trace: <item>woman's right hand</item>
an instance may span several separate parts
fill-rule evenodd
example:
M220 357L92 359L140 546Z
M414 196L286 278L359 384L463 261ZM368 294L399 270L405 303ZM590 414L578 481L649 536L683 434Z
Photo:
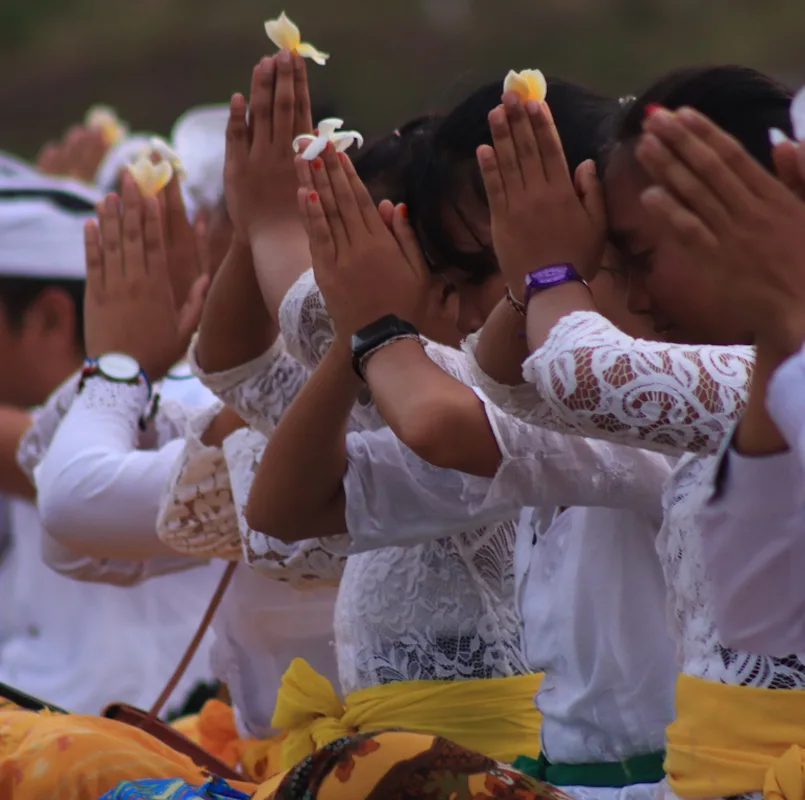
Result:
M293 140L301 133L311 133L313 129L306 68L303 58L284 49L274 56L263 58L253 71L248 112L244 95L234 94L230 106L230 120L228 126L224 177L227 207L237 236L246 242L263 226L287 222L290 217L298 220L296 197L298 183L294 163Z

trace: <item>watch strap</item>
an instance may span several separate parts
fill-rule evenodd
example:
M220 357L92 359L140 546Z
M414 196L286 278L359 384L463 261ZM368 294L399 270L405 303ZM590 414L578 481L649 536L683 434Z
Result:
M353 368L359 377L364 380L363 368L370 355L393 341L404 338L422 341L419 332L414 325L394 315L386 315L356 332L352 337L351 343Z
M558 263L545 266L531 272L525 278L524 306L527 308L530 300L533 295L554 287L577 281L586 287L588 284L571 263Z

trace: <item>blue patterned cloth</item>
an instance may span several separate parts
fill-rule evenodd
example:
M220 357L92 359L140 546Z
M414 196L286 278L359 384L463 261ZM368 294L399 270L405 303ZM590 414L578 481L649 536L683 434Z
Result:
M249 795L233 788L220 778L214 778L200 786L193 786L180 779L162 779L129 781L123 782L113 789L101 796L98 800L248 800Z

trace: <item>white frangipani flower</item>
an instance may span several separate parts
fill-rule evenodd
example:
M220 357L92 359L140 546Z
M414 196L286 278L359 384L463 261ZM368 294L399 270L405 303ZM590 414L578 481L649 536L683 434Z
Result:
M324 65L329 58L329 54L320 51L311 44L302 42L300 30L287 16L283 11L277 19L265 21L265 30L270 40L280 49L286 49L305 58L309 58L319 65Z
M107 146L112 146L123 140L128 133L128 127L120 120L115 111L111 107L100 105L95 105L88 110L85 119L85 125L87 128L100 131Z
M545 100L547 93L547 83L542 71L533 69L528 69L518 72L512 70L505 76L503 87L504 93L512 91L518 94L524 103L530 100L535 100L540 103Z
M167 159L154 164L149 155L142 155L126 167L128 171L144 196L155 197L169 183L173 176L173 167Z
M318 135L304 134L297 136L293 142L294 152L298 153L304 141L310 143L301 156L306 160L312 161L324 151L328 143L332 142L337 152L347 151L354 143L360 148L364 142L362 135L356 131L341 131L344 121L337 118L328 118L321 121L318 126Z
M151 158L154 154L158 155L161 161L169 163L174 173L183 181L186 177L186 173L180 159L178 154L165 140L155 136L151 138L147 144L139 150L136 160L142 157Z

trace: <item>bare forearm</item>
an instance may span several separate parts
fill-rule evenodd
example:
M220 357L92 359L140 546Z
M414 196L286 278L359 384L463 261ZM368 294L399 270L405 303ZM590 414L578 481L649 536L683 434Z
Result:
M401 340L381 349L368 360L365 372L377 408L396 436L423 460L437 466L485 476L495 475L500 459L500 452L484 411L483 404L471 388L454 379L430 359L416 341Z
M0 492L30 499L35 498L35 491L33 486L17 464L16 455L20 440L32 423L30 413L18 409L3 407L0 411Z
M597 311L589 289L579 282L564 284L532 295L528 306L527 323L527 340L529 352L533 353L544 345L552 329L559 320L575 311Z
M349 417L360 388L360 382L351 367L349 348L336 340L319 366L288 409L270 438L250 492L246 514L249 527L287 542L345 532L343 482L346 466L346 434Z
M785 360L787 353L779 351L776 346L760 340L757 343L755 368L747 407L737 428L734 443L737 450L744 455L755 456L768 455L785 451L787 447L787 443L768 413L766 402L766 396L769 380L776 369Z
M231 247L214 280L205 304L196 347L196 357L201 368L207 373L222 372L255 359L267 350L276 338L278 330L262 299L249 246L235 242Z
M273 318L277 319L280 306L287 292L303 272L310 268L311 260L308 239L300 220L291 219L258 228L251 233L250 237L256 276L264 304Z
M522 365L529 354L526 338L525 318L519 314L504 300L492 312L483 327L475 354L478 364L485 374L500 384L513 386L523 382Z

